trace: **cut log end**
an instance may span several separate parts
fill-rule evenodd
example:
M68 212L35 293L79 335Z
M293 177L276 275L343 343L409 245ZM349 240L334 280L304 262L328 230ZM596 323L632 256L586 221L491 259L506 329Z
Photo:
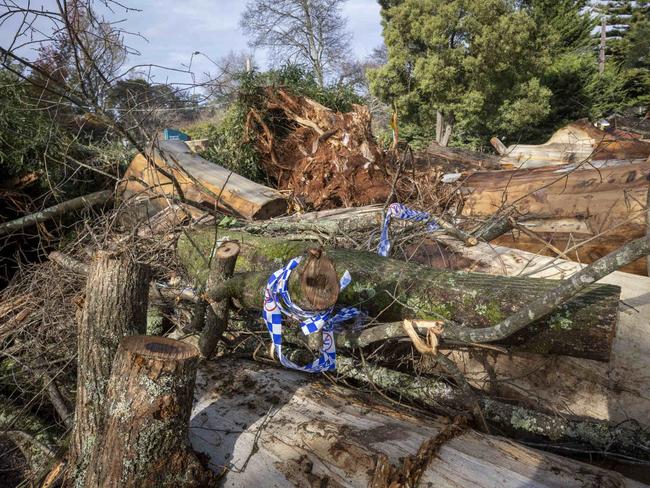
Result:
M193 345L183 342L163 337L153 336L136 335L127 337L122 340L122 346L125 351L150 359L167 360L183 360L190 359L199 355L198 350Z
M238 255L240 251L240 245L235 241L228 241L220 245L216 253L217 258L221 260L231 259Z
M304 265L300 271L300 286L304 304L311 310L324 310L333 306L337 301L340 289L336 269L333 262L325 253L321 248L312 248L307 250L307 255Z

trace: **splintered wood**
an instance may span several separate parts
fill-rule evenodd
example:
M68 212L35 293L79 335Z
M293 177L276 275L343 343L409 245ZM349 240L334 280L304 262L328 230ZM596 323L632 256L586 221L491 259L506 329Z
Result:
M319 209L356 206L385 201L389 197L391 187L385 155L374 139L371 130L371 118L367 106L353 105L352 111L345 113L336 112L310 99L293 95L282 89L274 90L269 89L266 93L267 99L265 107L269 114L268 121L252 110L248 120L249 129L257 132L259 152L262 156L261 162L268 175L274 179L280 189L291 191L296 199L304 206Z

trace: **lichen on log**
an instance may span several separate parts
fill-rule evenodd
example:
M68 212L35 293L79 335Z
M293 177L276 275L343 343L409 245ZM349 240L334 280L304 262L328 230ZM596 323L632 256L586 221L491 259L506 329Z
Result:
M187 444L190 413L199 356L198 350L192 345L171 339L145 336L131 336L123 339L118 349L106 395L106 417L102 431L94 450L84 486L88 488L146 488L150 487L171 488L183 488L213 486L215 481L211 473L202 466Z
M328 249L327 254L334 262L339 276L347 269L351 273L352 283L339 296L338 304L357 306L380 321L389 322L410 318L448 321L471 328L487 328L497 324L526 306L531 300L556 287L557 283L550 280L493 276L474 273L440 270L378 256L368 252L343 249ZM562 354L604 361L609 359L618 313L619 287L609 285L591 284L554 310L513 335L498 342L514 350L551 354ZM291 258L302 253L312 243L301 241L289 241L234 232L220 237L238 240L242 248L234 277L222 286L219 293L233 297L244 307L259 310L263 300L263 291L270 273L278 269ZM179 240L178 253L190 273L199 281L203 276L198 255L201 250L207 254L214 242L214 232L208 229L191 233L198 250L183 239ZM253 269L258 272L244 272Z

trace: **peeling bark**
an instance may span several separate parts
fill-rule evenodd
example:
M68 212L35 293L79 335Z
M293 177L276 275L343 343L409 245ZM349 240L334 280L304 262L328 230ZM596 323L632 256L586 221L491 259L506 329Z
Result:
M612 423L597 420L565 416L558 416L505 403L482 394L477 394L482 413L488 425L517 439L550 443L560 445L567 445L580 451L601 453L601 455L650 461L650 433L634 422ZM474 400L447 382L434 377L414 376L369 363L360 363L347 356L338 354L336 362L336 371L342 378L360 381L405 399L426 405L437 411L444 407L465 411L472 411ZM288 348L283 348L286 355L291 361L305 361L305 351Z

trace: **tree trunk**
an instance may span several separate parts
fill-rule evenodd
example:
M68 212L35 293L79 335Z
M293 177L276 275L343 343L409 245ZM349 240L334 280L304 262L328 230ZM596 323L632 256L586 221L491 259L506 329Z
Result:
M205 452L215 470L221 471L225 465L223 484L232 488L278 486L366 488L384 457L397 466L405 459L416 454L423 443L436 438L449 426L446 418L407 409L397 403L390 405L374 394L372 399L356 389L333 385L329 379L322 380L293 371L240 360L227 359L219 362L206 362L201 365L196 390L197 401L192 414L190 438L195 450ZM560 456L530 448L495 435L487 435L468 429L465 433L443 443L437 455L430 458L418 486L457 488L518 488L525 486L540 488L582 488L594 486L629 488L642 486L617 473Z
M150 273L148 267L134 262L126 255L117 257L106 251L97 251L93 257L86 285L86 292L82 318L78 330L78 346L77 393L74 426L70 451L70 467L76 467L75 479L83 480L88 461L97 439L102 423L106 387L110 374L112 361L121 339L126 335L145 333L148 299L148 285Z
M650 316L650 278L614 271L600 282L621 286L621 305L610 359L607 363L562 356L546 356L526 354L511 355L490 353L481 354L476 351L454 351L451 357L473 385L504 398L534 406L543 405L552 411L620 422L635 419L647 427L650 420L650 337L647 332L648 320ZM524 274L549 279L565 279L581 269L584 265L569 261L536 255L523 251L482 243L475 247L470 248L444 237L444 243L449 245L451 251L470 263L464 270L477 269L487 273L516 276Z
M526 218L526 227L537 232L538 238L517 230L499 237L494 243L535 253L555 255L554 251L540 239L559 249L565 250L569 259L589 264L633 239L646 234L645 205L650 175L650 160L607 167L599 167L594 163L575 169L576 165L502 171L483 171L472 174L462 184L460 191L466 196L462 211L462 216L485 219L508 210ZM646 275L646 260L640 259L626 266L623 271Z
M368 252L339 249L327 250L340 276L346 269L350 271L353 282L340 295L338 303L342 305L357 305L371 316L385 322L414 318L437 320L451 320L456 323L478 328L492 326L526 306L532 300L558 285L548 280L528 278L510 278L462 272L443 271L379 256ZM590 285L569 300L556 311L534 322L523 330L498 343L508 346L514 350L553 354L562 354L604 361L608 360L617 320L620 288L608 285ZM241 240L242 251L237 267L242 271L253 269L266 271L236 274L221 291L238 299L244 307L259 310L263 300L263 291L270 274L291 258L302 253L311 244L301 241L293 242L229 232L229 238ZM190 273L200 279L201 272L196 250L181 237L179 244L179 255ZM211 248L214 237L212 229L192 234L192 240L206 253Z
M285 213L287 204L285 197L275 190L249 180L195 154L181 141L161 141L153 157L158 165L168 169L175 178L187 198L240 215L246 219L267 219ZM139 179L126 182L125 189L128 193L143 191L143 181L148 184L148 190L155 194L170 195L178 191L167 178L150 165L146 157L139 154L132 161L125 175L125 179L131 177Z
M187 444L189 420L199 355L195 347L186 343L166 338L143 336L130 336L123 339L117 352L106 394L106 417L102 434L95 447L84 485L87 488L182 488L211 486L212 475L203 468Z
M230 310L230 300L226 299L219 302L214 302L208 306L203 308L205 315L205 319L202 332L199 341L199 349L203 357L210 358L213 354L218 343L227 327ZM209 274L206 285L206 293L208 294L217 286L224 281L232 276L240 249L239 245L235 242L229 241L222 244L216 251L215 260ZM201 303L196 306L201 308Z

